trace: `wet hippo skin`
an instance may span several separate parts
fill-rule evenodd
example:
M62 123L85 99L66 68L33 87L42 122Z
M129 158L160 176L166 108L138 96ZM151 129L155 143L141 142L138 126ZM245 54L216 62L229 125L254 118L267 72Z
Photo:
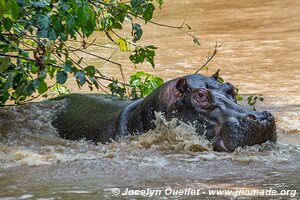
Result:
M231 152L238 147L242 147L248 145L260 144L269 140L275 142L277 137L274 117L267 111L260 112L247 109L238 104L235 99L235 89L233 85L229 83L221 83L217 81L218 77L218 72L211 77L195 74L182 77L176 78L167 82L143 99L132 101L121 100L113 96L98 94L68 94L52 100L66 99L66 105L53 121L52 123L62 138L73 140L77 140L84 139L102 143L109 142L116 137L134 133L141 134L155 127L153 120L155 117L155 111L164 113L167 120L177 118L186 123L190 122L195 125L197 133L201 135L205 134L208 139L213 141L214 146L214 150Z

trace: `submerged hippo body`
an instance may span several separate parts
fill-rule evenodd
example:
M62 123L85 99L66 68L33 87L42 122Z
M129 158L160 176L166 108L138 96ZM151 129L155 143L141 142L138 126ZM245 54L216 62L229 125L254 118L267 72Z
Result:
M67 102L66 106L53 122L61 137L67 139L78 140L83 138L97 142L108 142L116 137L134 133L141 134L155 127L153 120L155 117L155 111L164 113L167 120L177 118L184 122L194 124L198 133L204 135L214 142L214 150L221 151L234 151L237 147L249 145L260 144L268 140L272 141L276 141L276 131L274 118L268 111L260 112L250 110L236 103L235 96L235 90L232 84L228 83L221 83L217 81L217 73L212 77L208 77L201 75L195 74L174 79L167 82L158 88L145 98L134 101L126 101L115 99L106 95L94 94L72 94L59 97L59 99L65 98Z

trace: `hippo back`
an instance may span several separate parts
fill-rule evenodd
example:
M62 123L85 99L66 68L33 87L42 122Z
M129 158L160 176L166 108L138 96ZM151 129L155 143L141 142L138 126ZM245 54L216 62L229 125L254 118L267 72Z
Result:
M95 94L68 94L52 99L57 100L66 99L66 105L53 121L52 123L54 127L58 130L59 134L62 138L68 139L75 140L85 139L95 141L109 142L110 138L114 139L116 135L115 130L118 116L121 112L130 102L122 100L116 97L112 97L111 95Z

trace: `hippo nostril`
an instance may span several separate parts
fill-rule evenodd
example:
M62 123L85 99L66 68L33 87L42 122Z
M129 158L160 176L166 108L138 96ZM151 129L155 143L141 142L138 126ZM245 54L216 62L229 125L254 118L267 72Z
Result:
M248 113L247 118L255 121L257 119L256 116L252 115L253 114L249 114Z
M270 118L274 117L273 116L270 112L266 111L261 112L267 117Z

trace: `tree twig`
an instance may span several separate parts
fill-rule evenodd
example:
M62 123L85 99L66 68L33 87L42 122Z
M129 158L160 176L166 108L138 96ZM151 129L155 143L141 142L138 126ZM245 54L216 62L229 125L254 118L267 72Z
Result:
M99 79L105 80L108 81L112 81L110 82L114 81L114 79L106 77L100 74L102 76L94 76L94 78ZM119 83L125 86L129 86L131 85L125 82L122 82L118 81Z
M142 20L146 21L146 22L157 26L164 27L168 28L177 29L187 34L195 40L197 39L198 40L195 36L188 32L184 30L183 29L184 25L186 24L184 20L183 22L180 26L176 26L164 24L150 20L147 21L142 17L132 12L121 8L117 6L100 1L98 1L96 2L105 6L106 6L109 10L111 6L112 7L131 15ZM88 1L96 7L98 6L92 1L94 0L90 0Z
M84 43L87 44L89 46L97 46L98 47L110 49L114 49L115 48L103 45L95 44L94 41L92 43L86 42ZM82 43L83 41L69 40L71 42Z
M110 31L116 36L122 39L132 45L136 47L137 45L138 47L138 45L132 42L127 40L123 37L117 33L113 30Z
M216 42L213 53L210 55L206 61L195 73L196 74L200 71L205 67L207 66L210 61L214 58L218 51L218 48L222 46L220 45Z
M119 63L108 59L95 54L89 52L81 49L77 49L76 50L87 54L98 58L105 61L109 62L118 66L121 66L121 64ZM74 47L70 47L71 49L75 49L75 48Z
M0 53L0 56L9 57L13 58L17 58L26 60L36 62L36 60L31 58L23 57L18 55L14 55L10 54Z
M0 56L8 57L15 58L24 59L25 60L32 61L37 63L37 60L30 58L24 57L17 55L8 54L0 53ZM50 63L45 63L45 65L50 65L54 67L60 68L62 68L54 64Z

